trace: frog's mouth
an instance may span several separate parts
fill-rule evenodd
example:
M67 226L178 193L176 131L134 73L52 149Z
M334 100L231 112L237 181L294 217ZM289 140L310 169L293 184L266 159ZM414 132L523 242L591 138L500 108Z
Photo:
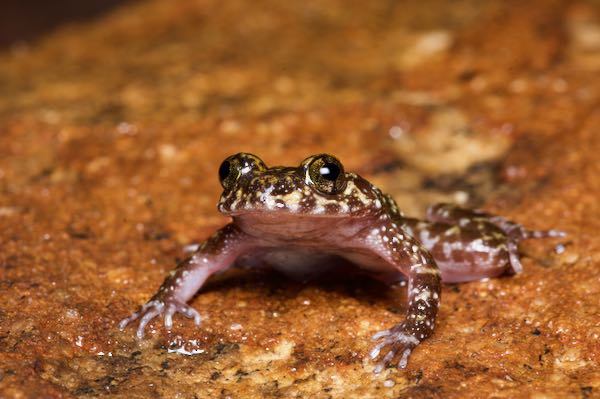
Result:
M286 223L286 220L307 219L325 219L348 218L355 218L368 216L363 210L359 209L353 210L348 207L342 207L336 204L331 204L324 206L311 207L295 206L290 207L284 204L277 206L277 204L273 207L262 205L239 209L232 209L225 204L218 204L218 210L223 214L235 218L245 218L273 220L280 223Z
M302 240L313 240L320 241L324 238L333 235L350 236L370 225L368 219L352 217L345 215L320 214L316 215L310 214L277 213L261 211L254 211L243 213L229 213L236 225L248 234L258 237L274 237L291 241Z

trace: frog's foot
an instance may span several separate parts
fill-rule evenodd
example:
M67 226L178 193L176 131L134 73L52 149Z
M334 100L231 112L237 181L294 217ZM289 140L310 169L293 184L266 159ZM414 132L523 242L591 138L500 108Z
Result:
M558 230L529 230L522 225L511 221L501 216L490 216L488 220L504 231L509 238L514 241L519 241L527 239L553 238L560 237L565 237L568 233Z
M136 312L119 322L119 328L122 332L130 322L140 319L139 325L136 334L138 339L142 339L144 335L144 330L147 324L154 318L160 315L164 315L164 324L167 330L170 331L173 323L172 320L174 313L180 313L189 318L193 318L196 325L200 325L201 321L201 316L196 310L185 303L174 299L163 299L153 298L145 304Z
M500 216L490 216L489 221L497 226L506 234L507 240L507 249L508 251L510 264L514 273L520 273L523 269L520 259L518 247L518 243L523 240L530 239L551 238L564 237L567 235L565 232L557 230L530 230L519 224Z
M380 341L371 351L369 354L372 360L380 358L374 369L374 373L378 374L388 365L389 365L397 354L401 355L398 364L398 368L406 368L409 357L412 351L420 342L415 335L410 333L403 322L391 329L378 332L371 339L375 341ZM381 351L388 346L388 352ZM384 353L386 355L379 356Z

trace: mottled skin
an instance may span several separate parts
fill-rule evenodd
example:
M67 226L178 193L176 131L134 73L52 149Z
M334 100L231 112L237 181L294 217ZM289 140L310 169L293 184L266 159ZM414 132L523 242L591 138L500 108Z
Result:
M518 240L563 235L558 231L533 232L503 218L442 204L431 207L425 221L404 217L393 199L356 174L344 172L342 164L329 154L310 156L297 167L267 167L257 156L241 153L225 159L219 171L221 182L224 188L218 207L221 212L230 216L233 221L204 241L192 256L182 262L170 273L157 292L141 309L120 323L121 329L140 317L137 336L142 339L145 327L155 316L163 315L166 328L172 329L172 316L177 312L194 319L197 326L201 320L199 313L186 304L212 274L234 265L245 267L273 267L293 276L303 278L325 270L330 266L351 262L382 280L397 280L403 276L408 279L408 306L405 320L389 329L375 334L373 338L379 341L369 356L380 359L374 371L378 372L397 358L398 367L404 368L413 349L433 332L440 300L442 280L449 282L469 281L521 270L517 249Z

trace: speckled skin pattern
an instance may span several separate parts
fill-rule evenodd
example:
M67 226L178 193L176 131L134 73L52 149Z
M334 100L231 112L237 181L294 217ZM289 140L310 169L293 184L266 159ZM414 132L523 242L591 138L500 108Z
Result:
M170 274L150 301L119 324L121 329L140 317L137 337L143 338L145 326L156 316L163 315L165 327L171 330L173 315L178 312L200 324L202 318L196 310L186 304L212 274L232 266L251 267L273 267L295 277L305 279L326 270L330 266L351 263L386 281L396 281L403 277L408 278L408 306L405 320L389 329L376 333L372 339L379 341L370 353L371 358L379 359L375 372L394 362L401 368L406 367L409 355L417 345L432 334L441 297L441 282L461 282L497 276L506 272L518 273L522 270L516 246L521 239L563 236L559 231L530 231L504 218L445 204L430 207L425 221L404 217L393 199L356 174L344 172L342 164L331 155L323 154L308 157L297 167L268 167L256 155L240 153L225 159L219 171L223 191L218 206L221 212L232 217L232 221L201 244L193 255L179 264Z

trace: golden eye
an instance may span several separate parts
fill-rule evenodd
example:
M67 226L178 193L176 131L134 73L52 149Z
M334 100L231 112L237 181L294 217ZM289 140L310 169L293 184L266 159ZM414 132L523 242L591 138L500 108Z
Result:
M240 177L249 173L259 171L263 171L267 169L263 161L258 157L252 154L246 153L238 153L225 159L220 166L218 171L220 183L224 189L228 190L232 189Z
M339 160L332 156L327 154L321 154L309 158L303 162L306 169L306 174L308 182L314 185L317 190L325 194L336 194L343 191L346 183L344 170L343 166Z

